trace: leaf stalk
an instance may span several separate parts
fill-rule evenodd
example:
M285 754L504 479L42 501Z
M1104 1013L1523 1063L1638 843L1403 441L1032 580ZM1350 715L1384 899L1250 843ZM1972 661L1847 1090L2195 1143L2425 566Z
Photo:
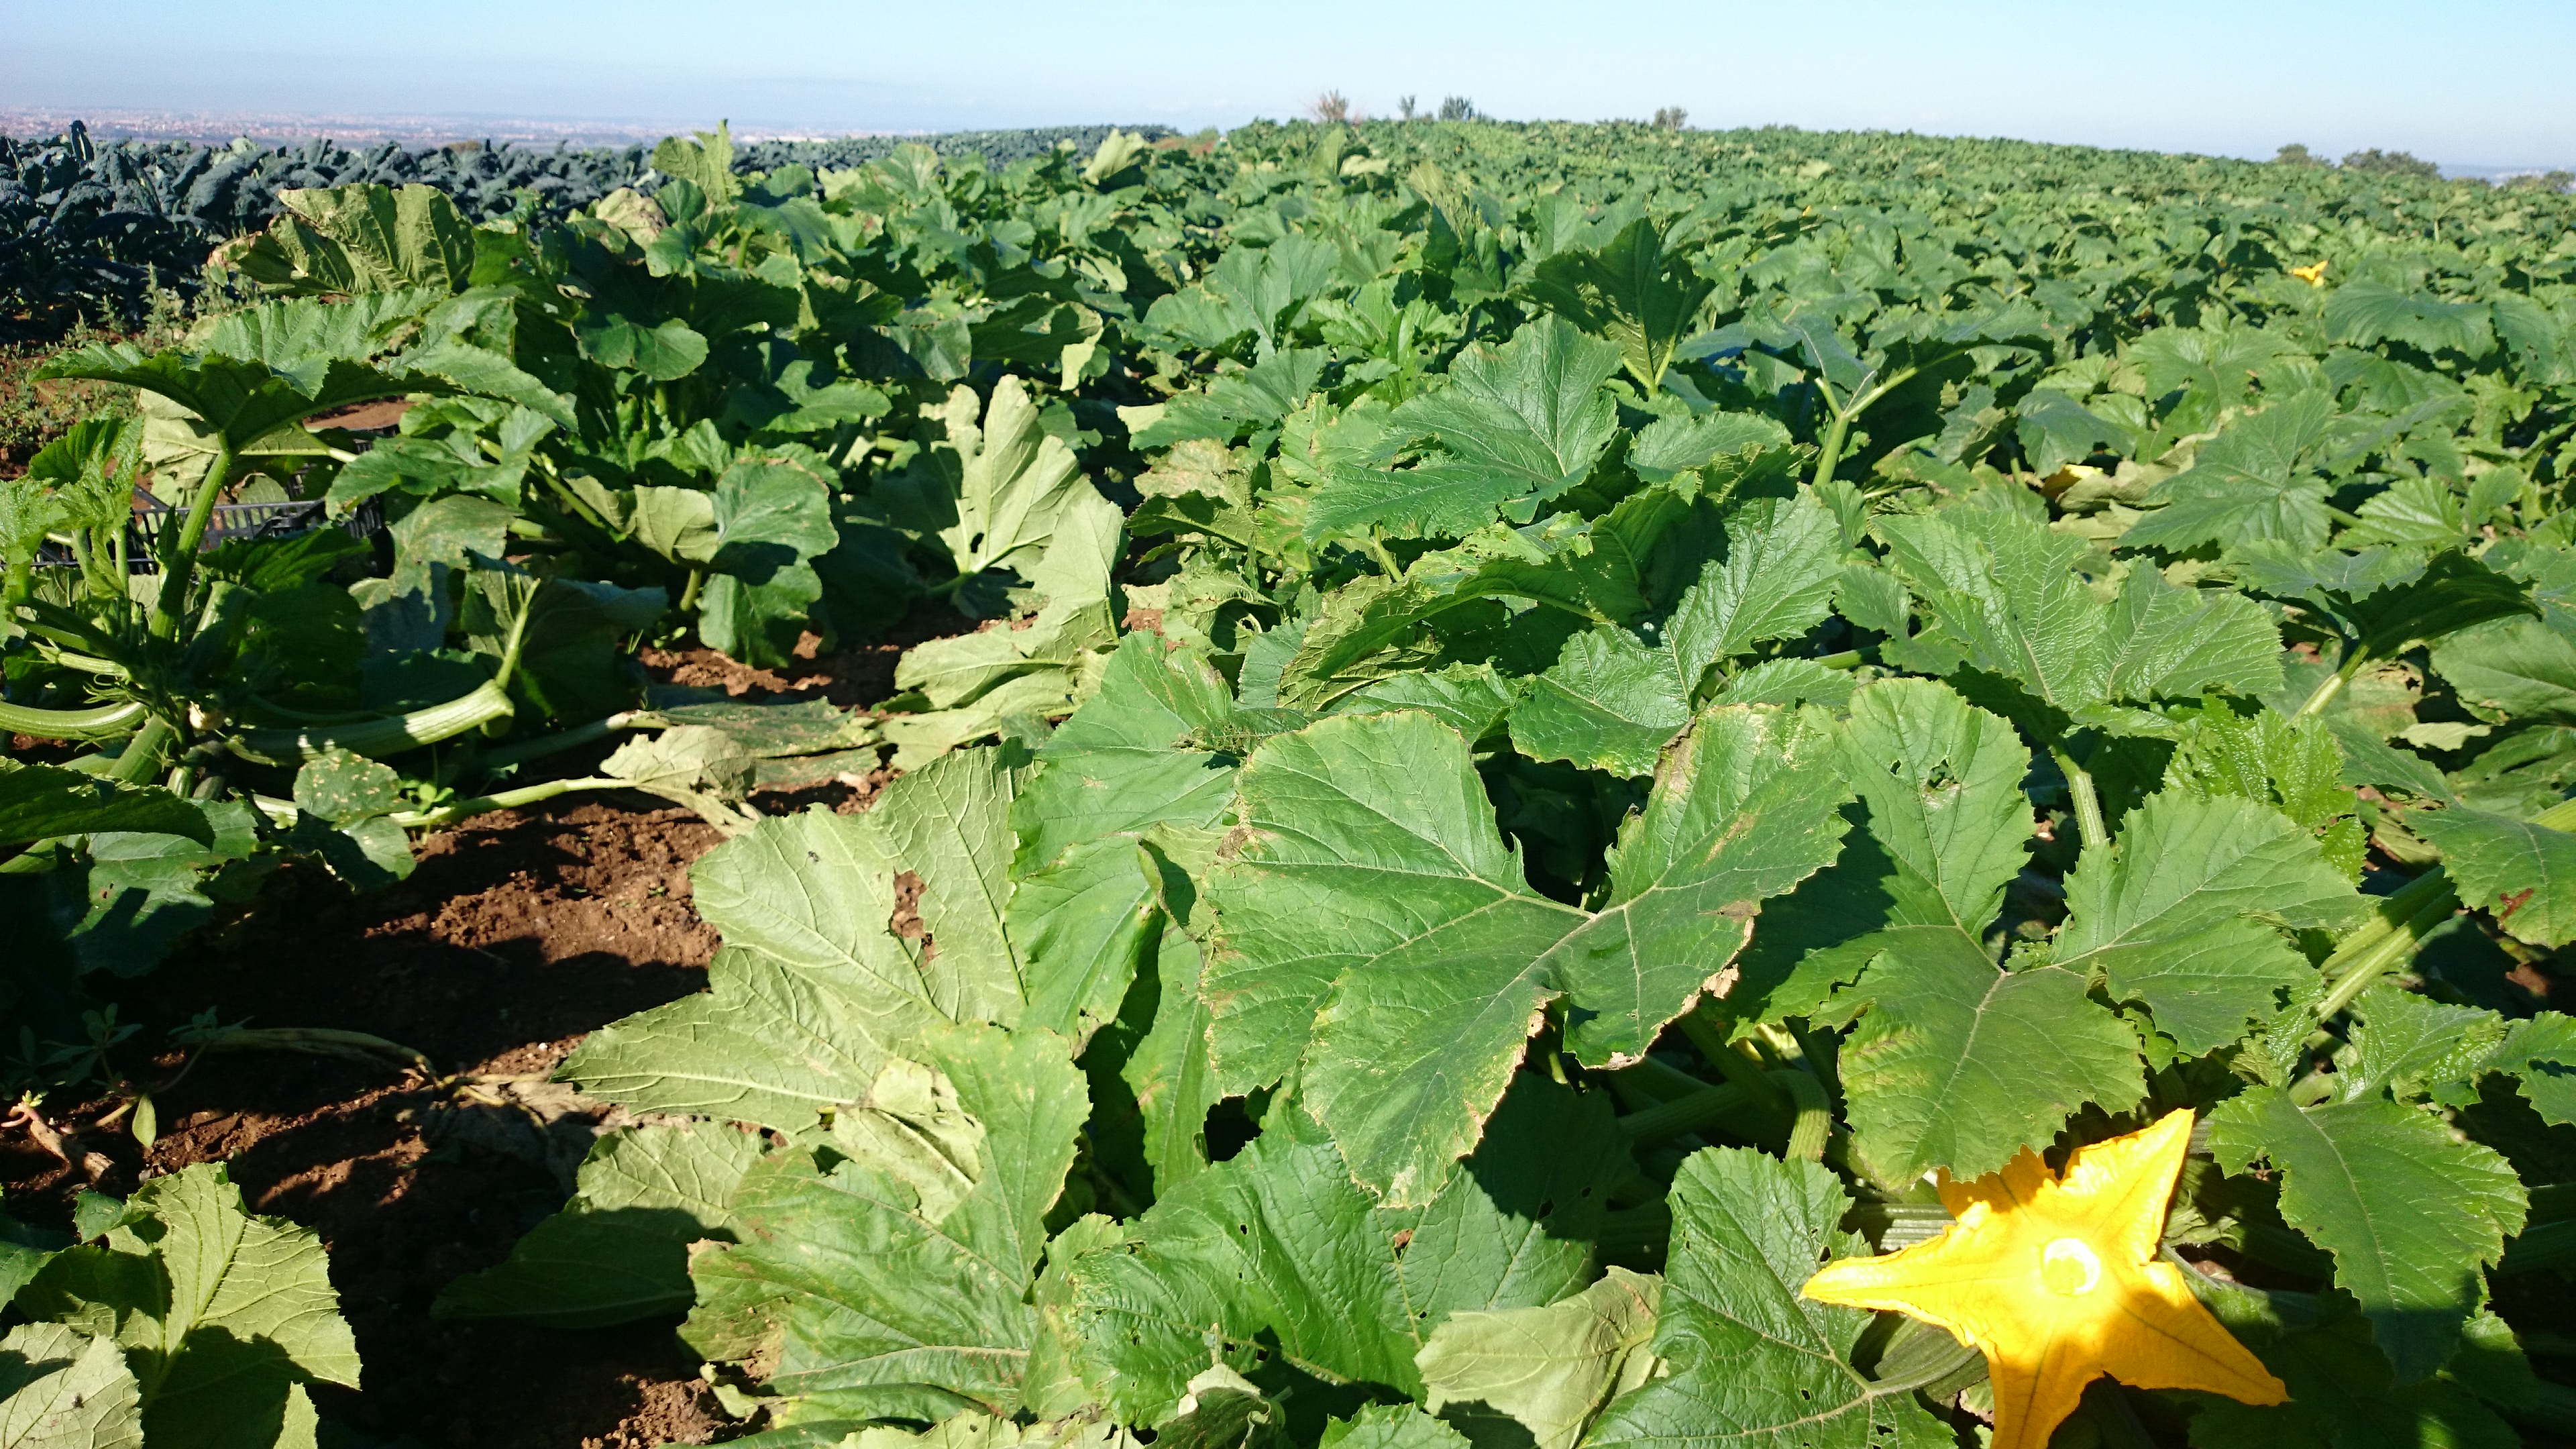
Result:
M144 720L145 708L139 701L127 701L80 710L59 710L0 703L0 730L44 739L77 740L110 739L130 732Z
M231 441L227 436L219 441L207 472L169 548L164 551L161 589L150 615L149 633L156 639L176 638L180 616L193 576L197 554L221 493L228 484L238 456Z
M2095 784L2089 772L2078 766L2063 747L2051 745L2049 753L2066 780L2079 832L2079 842L2084 849L2092 849L2109 843L2109 837Z

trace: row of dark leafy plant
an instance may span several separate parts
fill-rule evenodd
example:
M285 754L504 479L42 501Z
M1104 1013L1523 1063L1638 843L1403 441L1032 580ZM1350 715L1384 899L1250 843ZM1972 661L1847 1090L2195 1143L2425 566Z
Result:
M658 184L647 146L581 149L472 142L429 146L388 141L360 149L318 140L277 145L98 140L78 121L57 137L0 141L0 295L11 299L0 321L0 340L56 338L77 322L131 326L143 315L155 285L195 297L206 252L221 241L265 227L280 211L280 191L359 185L435 187L473 222L516 216L559 217L625 185L649 192ZM1087 154L1111 128L1093 126L941 135L926 142L942 155L981 155L1003 165L1046 152L1069 139ZM768 142L746 149L737 164L761 172L791 164L845 168L881 158L908 141L871 136L826 142Z

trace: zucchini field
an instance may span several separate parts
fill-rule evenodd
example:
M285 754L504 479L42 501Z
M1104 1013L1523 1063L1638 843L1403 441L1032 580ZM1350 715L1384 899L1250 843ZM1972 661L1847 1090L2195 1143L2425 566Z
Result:
M1889 135L1422 120L1037 143L1008 161L907 143L863 161L705 132L523 187L282 186L265 225L219 239L172 345L75 337L35 375L111 399L1 483L0 1064L9 1093L0 1445L154 1449L686 1443L920 1449L2306 1449L2576 1442L2576 981L2555 958L2576 922L2576 196L2316 166ZM419 1049L437 1021L320 1019L330 996L426 1001L397 937L457 928L456 860L571 819L643 844L585 878L700 954L600 939L574 964L626 983L521 1026L503 986L453 1009L482 1045ZM221 1137L259 1081L331 1070L403 1146L324 1161L423 1176L506 1145L421 1124L526 1118L552 1175L459 1203L483 1249L371 1238L423 1280L360 1292L358 1233L404 1207L302 1212L319 1189ZM676 1361L689 1414L572 1431L461 1427L490 1381L416 1363L427 1344L496 1344L541 1402L553 1353ZM38 206L24 233L58 281L19 316L126 307L112 227L46 252Z

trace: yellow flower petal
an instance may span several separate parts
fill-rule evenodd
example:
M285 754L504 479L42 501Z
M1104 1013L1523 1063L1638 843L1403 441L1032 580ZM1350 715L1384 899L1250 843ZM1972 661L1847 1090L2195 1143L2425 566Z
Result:
M1819 1301L1904 1313L1946 1329L1987 1355L1998 1413L1992 1449L2043 1449L2093 1378L2105 1374L2138 1388L2203 1390L2262 1405L2286 1401L2287 1388L2198 1303L2178 1269L2156 1257L2167 1207L2188 1147L2192 1115L2174 1111L2143 1131L2078 1148L2060 1176L2027 1149L1999 1172L1964 1184L1942 1178L1938 1190L1958 1221L1937 1238L1894 1254L1832 1262L1806 1282L1804 1294Z

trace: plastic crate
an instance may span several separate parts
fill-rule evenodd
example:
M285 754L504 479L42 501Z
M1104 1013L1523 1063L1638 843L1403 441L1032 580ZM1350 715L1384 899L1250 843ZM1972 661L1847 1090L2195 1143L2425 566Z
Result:
M292 500L280 502L218 503L200 546L201 553L227 541L291 537L329 525L321 500ZM159 571L151 554L152 540L173 509L139 489L128 525L129 571L140 575ZM336 525L355 539L377 543L378 560L374 572L380 576L389 571L389 542L381 500L369 497ZM38 568L77 567L77 558L67 545L50 542L40 546L35 563Z

